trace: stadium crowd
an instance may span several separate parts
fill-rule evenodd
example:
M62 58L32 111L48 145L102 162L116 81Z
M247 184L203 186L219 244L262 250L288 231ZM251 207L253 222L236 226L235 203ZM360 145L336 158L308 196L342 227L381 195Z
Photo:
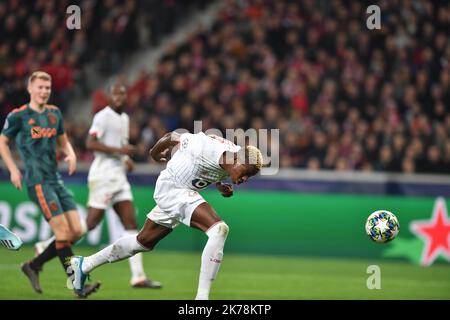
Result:
M93 88L86 87L87 79L85 68L90 63L99 74L107 76L119 71L123 60L140 46L147 44L157 45L163 35L173 30L180 21L187 10L194 6L201 7L206 0L181 1L177 0L45 0L9 0L0 2L0 111L3 119L12 108L22 104L28 99L25 78L34 71L41 70L48 72L52 77L53 83L52 102L65 111L76 88L86 94ZM80 29L68 29L67 21L73 11L67 14L67 8L71 5L78 5L80 9Z
M137 146L136 162L148 162L148 148L166 132L180 127L193 131L193 120L201 120L203 129L250 128L280 129L280 161L282 167L306 168L310 170L326 169L400 172L450 173L450 3L429 0L378 0L382 13L380 30L369 30L366 25L368 1L303 1L227 0L211 29L193 34L181 45L171 47L159 62L155 72L142 71L137 81L128 85L129 91L127 111L131 117L130 142ZM80 158L89 162L92 155L85 150L84 143L89 124L68 123L67 126ZM106 93L95 95L94 110L105 104ZM78 51L69 48L70 55L65 55L66 60ZM7 81L11 86L19 81ZM67 39L59 35L60 42ZM15 45L14 53L20 52Z

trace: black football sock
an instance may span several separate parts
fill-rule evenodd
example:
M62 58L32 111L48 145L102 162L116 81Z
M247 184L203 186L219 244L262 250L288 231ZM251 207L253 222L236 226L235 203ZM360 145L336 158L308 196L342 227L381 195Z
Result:
M71 243L68 241L57 240L55 245L57 253L58 256L67 276L69 277L73 275L73 270L69 269L70 265L70 259L73 255L72 249L71 247Z
M57 256L57 252L56 248L55 241L52 241L42 253L33 259L30 263L31 268L37 271L43 270L42 269L43 264Z

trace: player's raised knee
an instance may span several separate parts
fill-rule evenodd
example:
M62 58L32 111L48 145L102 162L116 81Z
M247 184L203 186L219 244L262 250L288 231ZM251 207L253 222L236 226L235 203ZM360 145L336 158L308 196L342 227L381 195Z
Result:
M206 233L209 237L213 236L217 236L225 238L228 236L229 231L229 227L224 221L220 221L211 227Z
M229 232L229 227L225 222L221 222L223 223L220 223L219 233L225 237L227 237Z

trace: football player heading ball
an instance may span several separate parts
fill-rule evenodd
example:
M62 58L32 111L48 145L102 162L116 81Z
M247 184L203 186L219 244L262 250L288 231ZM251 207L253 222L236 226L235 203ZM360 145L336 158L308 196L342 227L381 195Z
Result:
M230 197L233 193L232 184L223 184L222 180L229 176L234 184L241 184L258 173L263 165L262 153L255 146L246 146L244 150L245 159L238 159L238 152L242 149L230 141L216 136L208 136L201 132L196 134L171 132L167 134L157 142L150 152L153 159L160 162L167 162L167 168L160 173L155 186L154 198L157 204L148 215L144 226L137 236L122 237L106 248L88 257L72 257L71 264L75 275L73 283L75 289L82 291L88 274L96 268L108 262L119 261L130 257L139 252L152 250L158 242L169 234L175 227L181 223L200 230L206 233L208 240L202 253L200 274L196 300L208 300L212 283L218 272L222 259L224 245L229 232L229 227L198 192L214 182L223 196Z

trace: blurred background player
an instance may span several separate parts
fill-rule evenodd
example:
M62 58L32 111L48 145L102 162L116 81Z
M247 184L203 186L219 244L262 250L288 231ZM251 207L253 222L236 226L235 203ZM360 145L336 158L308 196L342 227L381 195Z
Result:
M138 234L131 188L126 176L126 171L133 171L134 162L129 157L133 155L134 147L128 143L129 131L129 117L123 110L127 97L126 87L118 82L110 87L110 104L97 113L94 117L86 143L88 149L95 152L95 159L90 168L88 178L89 191L88 212L86 223L88 231L93 230L101 221L107 208L111 205L120 218L125 230L125 235L134 236ZM132 277L130 282L133 288L162 288L161 283L147 278L143 267L142 254L136 254L129 259ZM36 251L40 252L52 239L36 244Z
M158 242L170 233L180 223L204 231L209 238L202 253L199 282L196 300L208 300L212 283L218 272L222 259L224 246L229 230L228 226L198 192L212 183L216 183L217 189L226 197L232 196L233 189L231 184L221 184L222 180L229 176L234 184L239 184L245 182L251 177L258 173L262 165L262 154L256 147L250 146L245 147L245 163L240 163L237 154L242 148L229 141L218 137L207 136L202 132L195 134L187 133L180 135L173 131L167 134L157 142L150 152L153 159L159 162L168 162L166 169L161 172L156 183L154 198L157 204L149 214L144 226L137 236L129 236L123 237L111 245L95 254L88 257L73 257L71 262L74 273L74 286L76 290L83 290L83 285L87 275L95 268L109 262L119 261L134 255L139 252L152 250ZM171 159L172 150L176 145L177 149Z
M0 225L0 243L8 249L11 250L19 250L23 243L21 239L15 234L7 228L1 224Z
M78 216L72 194L66 189L57 168L57 146L64 152L70 175L76 170L76 156L64 130L62 114L56 106L47 104L51 93L51 76L45 72L37 71L32 74L28 81L29 103L10 112L5 122L0 139L0 153L9 171L12 184L18 189L22 190L22 176L12 157L9 145L10 140L14 138L22 160L26 169L25 179L29 197L39 206L50 226L55 236L55 240L41 254L30 261L22 264L21 269L30 281L33 288L37 293L42 293L38 275L42 268L43 264L56 256L58 256L68 277L72 275L68 261L73 254L71 246L83 233ZM100 284L96 283L86 287L81 291L77 291L78 297L86 297L97 290Z
M95 152L95 159L90 168L88 177L89 191L87 226L88 230L94 229L100 222L104 215L106 208L111 205L120 218L125 230L125 235L136 236L138 233L131 188L126 176L126 171L132 171L134 164L130 157L134 152L134 147L128 143L129 135L129 117L123 110L127 97L126 86L116 83L110 87L110 101L111 105L98 112L94 117L86 143L88 149ZM142 254L137 254L129 259L131 274L131 285L135 288L161 288L161 283L147 279L143 267Z

